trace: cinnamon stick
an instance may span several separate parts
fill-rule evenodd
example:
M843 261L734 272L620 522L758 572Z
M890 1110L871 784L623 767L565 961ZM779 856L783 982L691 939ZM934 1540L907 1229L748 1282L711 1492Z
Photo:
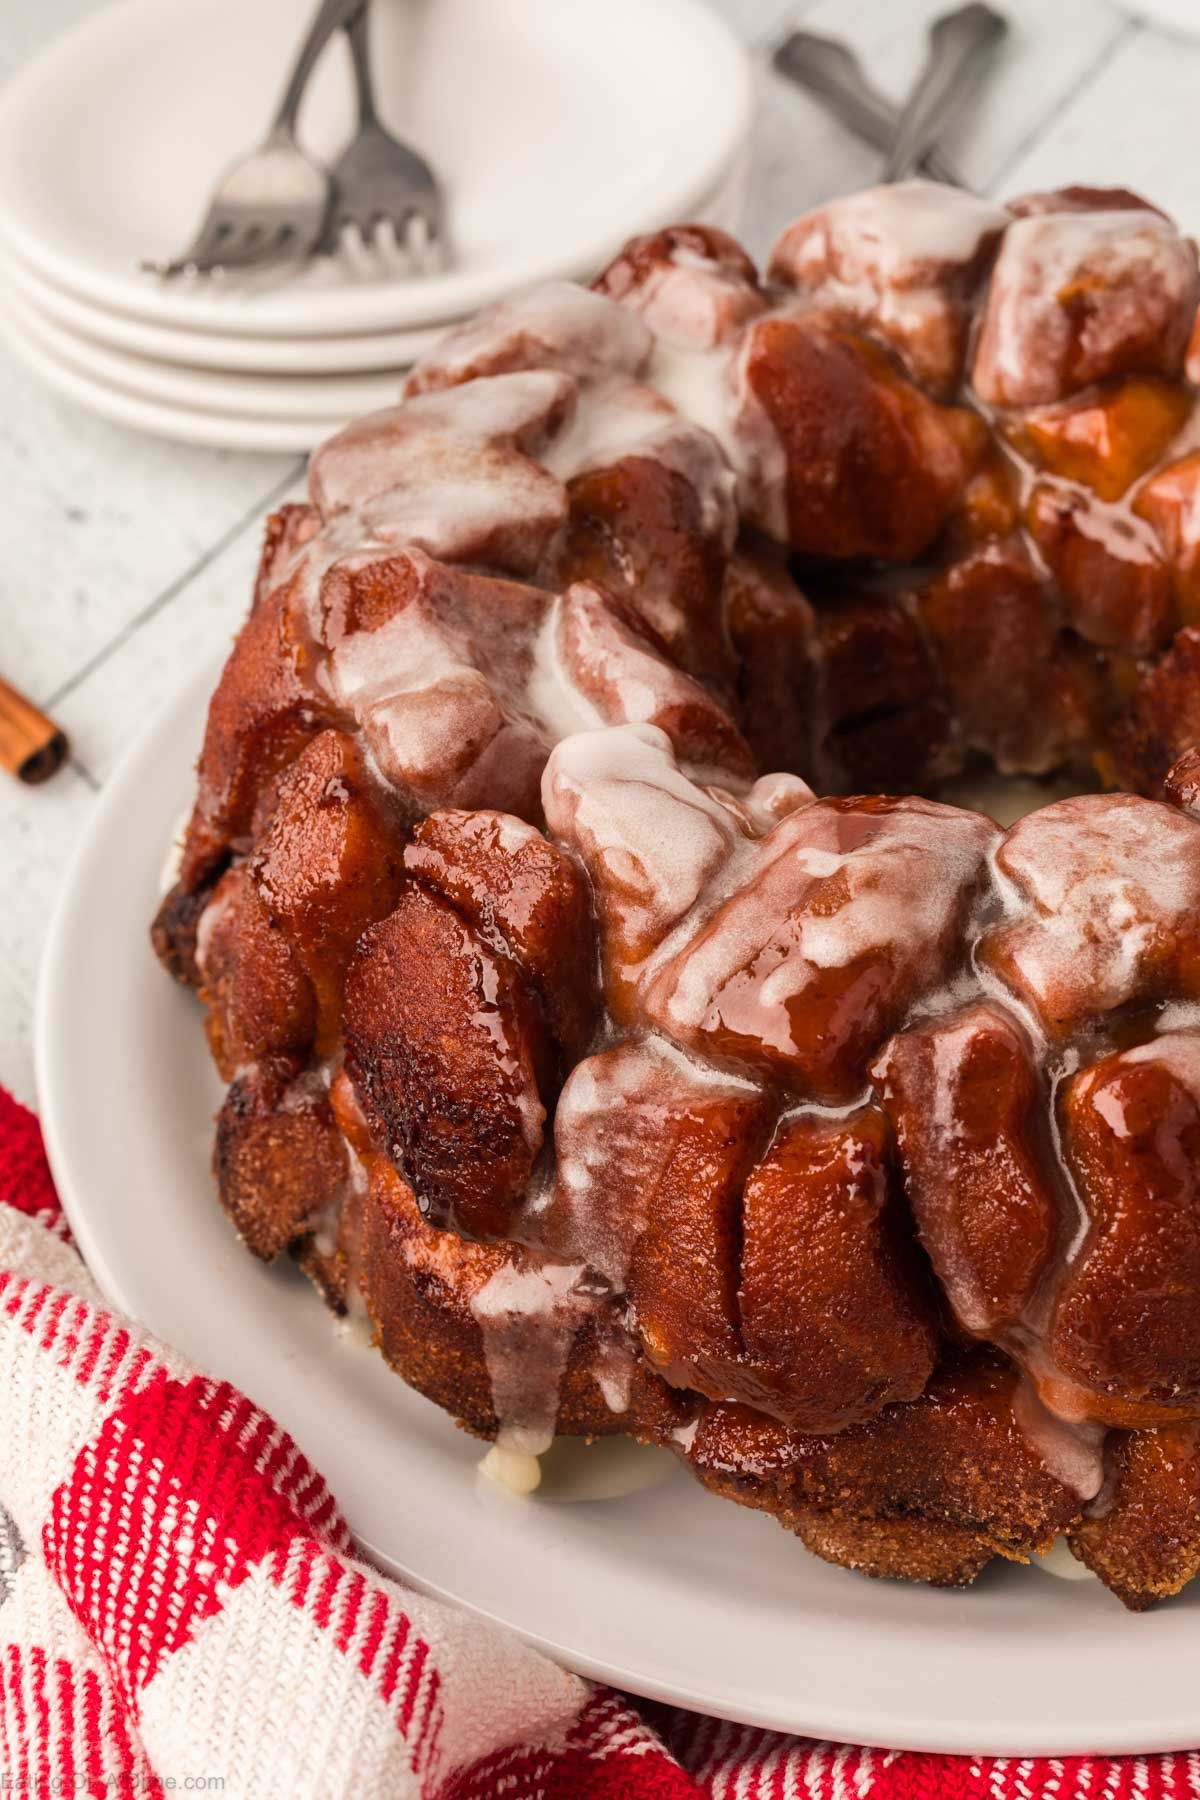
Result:
M57 725L7 682L0 678L0 767L26 784L35 784L49 779L65 761L69 749L67 737Z

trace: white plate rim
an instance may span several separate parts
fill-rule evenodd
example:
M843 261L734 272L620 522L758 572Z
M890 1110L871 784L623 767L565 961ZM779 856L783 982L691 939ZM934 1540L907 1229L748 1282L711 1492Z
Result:
M152 401L69 368L46 353L14 323L8 309L0 303L0 337L14 357L61 399L89 411L107 422L148 435L213 449L227 449L275 454L306 454L349 419L267 420L255 416L201 411Z
M865 1680L873 1646L866 1626L860 1660L843 1674L817 1700L766 1703L701 1674L663 1676L638 1664L638 1654L601 1657L519 1620L375 1546L375 1560L431 1593L516 1630L522 1638L578 1672L657 1700L740 1720L751 1725L866 1745L956 1754L1035 1755L1130 1754L1189 1749L1200 1735L1200 1701L1186 1676L1200 1612L1181 1605L1135 1619L1121 1612L1112 1598L1091 1589L1077 1625L1079 1653L1089 1654L1097 1619L1106 1621L1123 1654L1114 1680L1125 1701L1102 1696L1087 1715L1036 1727L1016 1720L1002 1728L934 1711L919 1680L920 1701L899 1711L853 1699L856 1675ZM88 1141L80 1138L78 1097L65 1077L65 1056L77 1047L80 976L109 959L97 959L94 904L98 875L129 849L124 833L131 816L144 815L144 788L166 778L169 760L183 773L191 765L192 732L175 729L181 719L196 726L217 666L199 669L183 689L163 705L106 783L73 857L54 909L39 977L34 1060L49 1158L76 1241L106 1295L136 1317L142 1311L93 1205ZM831 1628L840 1622L839 1608L878 1614L878 1597L901 1594L921 1624L940 1611L948 1626L935 1637L950 1665L970 1670L978 1653L961 1627L974 1618L971 1607L996 1608L982 1587L960 1597L895 1584L867 1583L813 1561L812 1567L837 1600L820 1616ZM705 1540L746 1526L763 1527L777 1544L781 1570L796 1550L774 1526L686 1487L705 1508ZM1043 1632L1066 1619L1087 1584L1061 1584L1023 1572L1016 1578L1047 1591L1037 1610ZM1129 1722L1130 1703L1147 1708L1151 1689L1161 1698L1168 1687L1178 1698L1149 1725ZM1039 1637L1022 1631L1005 1667L1017 1682L1026 1658L1041 1648ZM919 1631L904 1639L905 1666L920 1671L924 1640ZM320 1312L315 1296L297 1289L295 1304ZM830 1663L826 1650L806 1647L819 1671ZM324 1471L338 1491L338 1470L327 1463ZM1049 1644L1050 1666L1058 1668L1058 1649ZM997 1675L980 1669L978 1681L985 1685ZM236 1248L238 1268L251 1261ZM133 929L143 938L144 922L139 916ZM427 1405L402 1389L406 1401ZM691 1574L704 1580L703 1562ZM1093 1601L1113 1609L1101 1614Z
M454 319L405 331L298 337L250 337L172 327L113 311L64 288L26 262L13 246L0 248L0 287L11 287L52 316L62 328L125 352L174 364L223 371L284 375L369 373L409 365L432 348L460 320Z
M264 422L329 418L332 428L354 414L380 409L398 402L408 365L364 373L252 374L166 363L90 340L40 314L32 303L12 289L0 301L16 329L52 358L66 362L79 375L103 382L152 403L204 413L262 418Z
M553 277L568 277L585 264L599 268L629 235L651 228L663 218L684 218L712 190L748 140L753 108L753 87L748 52L726 21L702 0L656 0L656 8L676 12L675 32L693 42L707 38L713 59L722 60L728 113L712 143L682 185L654 196L618 231L568 255L548 249L522 267L489 269L456 279L452 276L290 294L287 289L256 297L253 309L243 304L237 317L238 335L320 335L332 327L338 334L423 325L472 313L504 291ZM0 240L56 284L118 312L200 330L230 331L230 318L188 291L186 282L155 286L132 270L123 278L97 267L87 269L40 234L37 219L22 218L5 186L19 193L19 184L6 179L6 161L60 63L89 54L89 44L119 26L124 14L132 21L152 0L115 0L76 23L21 68L0 93ZM599 13L606 0L594 0Z

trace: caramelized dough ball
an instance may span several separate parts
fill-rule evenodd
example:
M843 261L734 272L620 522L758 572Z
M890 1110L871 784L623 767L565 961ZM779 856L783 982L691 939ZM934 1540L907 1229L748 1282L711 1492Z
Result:
M1200 1425L1180 1423L1118 1436L1111 1443L1108 1456L1109 1478L1104 1508L1096 1517L1084 1516L1070 1531L1070 1543L1075 1554L1132 1610L1141 1611L1184 1588L1200 1570Z
M1044 1102L1029 1042L1014 1018L996 1006L985 1002L906 1030L889 1041L873 1072L897 1138L907 1194L923 1244L960 1327L982 1337L1017 1323L1058 1243L1060 1229L1054 1192L1041 1170L1038 1146L1039 1121Z
M225 1080L232 1080L241 1068L267 1056L307 1052L315 1035L317 1014L316 998L302 961L261 900L245 864L223 875L203 913L197 937L201 995L207 1006L206 1031L214 1061Z
M1091 741L1097 705L1095 676L1086 663L1062 641L1056 629L1048 589L1023 545L1016 540L977 547L955 560L915 592L915 610L934 650L963 743L987 753L1003 772L1045 773L1080 755Z
M296 1060L269 1056L231 1084L218 1117L214 1154L214 1170L221 1202L247 1247L258 1257L267 1261L302 1238L315 1224L320 1213L340 1199L349 1173L346 1149L330 1110L327 1095L318 1078L300 1074Z
M662 1363L670 1363L679 1321L665 1318L660 1287L669 1287L675 1271L670 1220L679 1214L685 1234L698 1245L690 1279L718 1297L705 1313L726 1321L719 1297L728 1294L728 1249L741 1180L769 1132L772 1111L762 1093L747 1082L695 1065L654 1038L630 1039L583 1059L571 1072L559 1098L554 1121L555 1161L553 1188L537 1219L538 1241L620 1294L629 1288L635 1253L646 1230L654 1234L640 1249L636 1276L646 1284L647 1315L660 1320L656 1338ZM705 1243L703 1219L718 1220L714 1244ZM718 1328L727 1346L724 1323Z
M328 702L314 686L316 649L298 629L292 595L298 576L282 584L273 581L274 571L287 561L287 547L306 531L312 521L308 509L295 509L284 519L270 521L254 608L238 635L210 704L198 769L198 794L186 835L179 880L190 891L210 877L232 850L246 849L260 795L270 793L279 774L330 719Z
M753 1168L769 1113L762 1095L700 1083L671 1092L668 1086L637 1103L634 1121L616 1123L610 1138L613 1179L604 1243L629 1255L629 1292L646 1356L672 1385L748 1402L801 1431L836 1430L872 1414L888 1401L917 1396L933 1368L935 1343L924 1292L888 1186L885 1122L872 1108L841 1124L802 1118L788 1124ZM578 1158L594 1148L607 1107L585 1118L580 1100L568 1090L569 1122L558 1138L571 1154L558 1205L569 1210ZM610 1067L581 1078L610 1092L628 1072ZM580 1254L596 1224L577 1210L573 1254Z
M783 1126L745 1185L739 1314L748 1370L731 1372L727 1394L756 1403L798 1431L835 1432L871 1416L889 1402L916 1399L933 1371L937 1345L925 1290L894 1189L886 1118L872 1105L840 1121L801 1116Z
M887 1407L873 1419L834 1435L800 1435L746 1407L720 1404L703 1410L686 1458L706 1487L772 1514L817 1554L872 1575L918 1579L941 1585L966 1585L997 1554L1019 1561L1044 1548L1079 1515L1080 1499L1047 1468L1014 1417L1017 1378L1011 1366L991 1353L953 1360L935 1374L920 1399Z
M418 826L404 856L405 869L420 883L439 892L469 921L486 943L514 960L540 995L556 1038L567 1048L578 1051L593 1028L596 1002L596 951L586 884L576 865L537 830L510 816L494 812L443 811L432 814Z
M211 899L212 889L206 882L191 891L180 882L176 882L163 898L151 926L150 935L153 950L164 970L183 987L199 988L202 980L197 962L197 934L200 920Z
M735 794L716 786L699 785L680 769L667 734L652 727L628 727L567 737L556 747L547 764L542 790L549 832L579 856L590 879L601 930L606 1002L620 1023L631 1023L639 1017L637 987L644 961L700 899L734 850L813 798L810 788L793 776L769 776Z
M767 307L753 262L734 238L715 227L683 224L632 239L597 278L594 287L640 317L660 337L674 344L702 350L724 342Z
M646 1354L672 1384L751 1404L800 1432L834 1431L875 1414L886 1402L918 1396L933 1368L936 1344L921 1280L889 1190L885 1120L871 1107L839 1123L802 1117L787 1124L747 1176L764 1118L761 1100L705 1095L702 1086L691 1109L670 1119L671 1143L650 1193L636 1194L637 1166L630 1171L630 1210L641 1208L642 1224L631 1259L630 1291Z
M544 1103L551 1070L544 1027L519 971L506 956L496 954L448 903L428 890L406 890L393 914L364 932L347 974L344 1022L347 1069L379 1144L411 1181L424 1211L433 1221L484 1238L504 1235L526 1188L543 1139Z
M271 921L282 931L311 984L317 1011L316 1047L318 1055L329 1055L340 1037L344 972L357 940L366 927L392 910L401 882L401 856L396 827L384 814L381 798L368 777L355 743L342 732L329 730L312 741L283 776L273 812L250 865L259 901Z
M738 717L758 767L777 765L811 774L813 766L813 710L815 655L815 623L812 607L797 586L780 554L766 546L743 545L736 550L725 572L722 605L738 668Z
M648 1021L706 1057L751 1068L807 1097L839 1104L860 1093L870 1055L922 995L943 980L959 959L959 934L983 876L995 828L980 816L915 799L874 797L815 801L786 820L765 839L736 887L646 985L643 1004Z
M1051 1037L1062 1037L1133 1002L1200 997L1200 826L1164 805L1125 794L1064 799L1024 817L1006 835L996 855L997 868L1014 883L1016 903L1008 921L982 937L978 956L1031 1007Z
M1152 534L1135 520L1106 516L1077 491L1041 483L1033 489L1026 509L1029 528L1058 585L1058 592L1074 628L1090 643L1136 656L1146 656L1169 641L1175 617L1170 574Z
M1025 413L1014 423L1011 433L1042 470L1061 479L1087 487L1103 502L1120 500L1137 479L1158 464L1193 409L1193 398L1185 386L1159 378L1130 376L1082 399Z
M538 786L545 757L544 733L524 711L520 699L527 676L531 642L544 621L549 601L539 589L439 564L417 551L388 557L342 559L326 573L321 589L325 636L330 648L330 682L342 705L357 719L366 743L401 804L419 813L437 806L491 802L523 816L539 814Z
M671 1385L721 1396L748 1383L753 1393L759 1393L751 1370L742 1371L743 1350L738 1327L742 1188L762 1139L766 1108L761 1095L717 1090L709 1097L701 1088L687 1108L677 1102L669 1122L672 1156L660 1164L652 1194L630 1197L641 1212L643 1226L633 1245L627 1282L644 1354ZM636 1179L636 1159L629 1174Z
M812 758L820 786L824 791L907 793L930 785L952 752L950 741L951 722L942 684L925 632L909 610L888 595L872 594L822 599L815 612L817 644L813 726L818 735Z
M1200 1305L1200 1037L1173 1032L1134 1049L1105 1058L1069 1082L1062 1101L1063 1143L1088 1220L1088 1235L1064 1274L1054 1307L1048 1345L1057 1375L1065 1379L1067 1401L1108 1424L1151 1424L1174 1413L1200 1417L1200 1346L1195 1327Z
M983 422L965 410L940 407L896 371L885 353L863 337L817 317L771 317L755 324L746 336L744 382L775 433L784 462L782 519L755 515L752 522L783 534L794 550L813 555L909 561L928 548L944 524L985 444Z
M1128 374L1179 376L1200 293L1195 248L1160 213L1122 208L1106 211L1032 212L1007 227L994 268L976 346L972 378L979 397L992 406L1026 406L1055 402L1105 378Z
M667 734L681 757L694 764L740 779L750 778L755 769L749 747L724 709L705 688L667 661L637 617L608 594L589 583L575 583L556 601L546 628L558 670L565 672L584 712L590 707L593 716L561 720L565 732L598 724L636 724L659 728ZM533 690L536 706L543 690L536 684Z
M359 1285L381 1351L387 1362L409 1385L450 1412L466 1428L485 1438L495 1434L496 1422L480 1326L471 1309L474 1297L493 1275L510 1264L513 1252L505 1246L471 1242L428 1224L411 1189L392 1165L377 1157L372 1159L363 1225Z
M554 370L583 380L611 374L637 375L645 368L654 347L650 329L631 311L596 293L567 281L551 281L487 307L447 333L410 373L405 384L406 397L452 388L485 377L530 370Z
M1164 798L1168 803L1176 806L1194 818L1200 821L1200 748L1194 747L1184 753L1171 768L1164 783Z
M1200 627L1188 626L1178 632L1166 653L1142 675L1126 707L1115 723L1110 740L1117 773L1122 784L1145 796L1158 795L1172 763L1200 739Z
M326 442L314 455L310 468L310 491L326 520L351 507L364 532L381 544L421 550L436 558L486 566L519 577L535 573L566 519L566 490L536 459L575 408L578 387L570 377L547 369L482 378L444 392L420 394L399 406L365 416Z
M792 222L776 241L767 266L771 280L797 288L818 303L843 312L882 336L899 355L914 378L943 398L952 396L961 376L975 290L1009 216L1007 210L957 189L913 179L838 198Z
M680 771L662 734L630 731L564 740L551 756L543 789L551 832L580 853L596 893L609 1004L623 1021L649 1024L708 1061L747 1068L809 1098L843 1102L862 1091L866 1059L923 993L940 982L956 962L962 925L986 872L986 856L999 834L982 816L916 799L811 800L806 789L788 780L761 781L740 800L694 783Z
M1200 624L1200 452L1193 452L1150 476L1139 489L1132 503L1134 512L1149 523L1157 537L1168 566L1176 606L1184 625Z
M628 455L605 467L584 472L568 482L569 515L565 545L555 567L558 580L564 584L586 580L625 600L679 667L723 694L732 691L734 664L725 630L720 598L726 558L724 543L706 527L697 490L682 474L649 456Z

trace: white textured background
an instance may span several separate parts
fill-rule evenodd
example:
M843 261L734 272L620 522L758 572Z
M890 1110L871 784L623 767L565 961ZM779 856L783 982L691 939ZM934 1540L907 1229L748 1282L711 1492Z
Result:
M115 760L150 708L189 670L229 639L247 603L262 513L302 479L298 459L181 448L105 425L44 392L0 352L0 671L56 714L72 735L75 763L44 788L26 791L0 774L0 1081L32 1101L31 1012L41 941L64 863ZM1177 41L1104 0L998 0L1014 27L999 70L946 147L965 177L983 191L1000 194L1073 180L1140 188L1193 231L1200 231L1200 45ZM767 69L767 49L795 21L853 43L879 86L901 95L920 67L927 19L948 8L942 0L719 0L757 55L761 83L745 240L759 254L786 219L827 195L872 181L877 159ZM49 37L91 8L95 0L0 0L0 80Z

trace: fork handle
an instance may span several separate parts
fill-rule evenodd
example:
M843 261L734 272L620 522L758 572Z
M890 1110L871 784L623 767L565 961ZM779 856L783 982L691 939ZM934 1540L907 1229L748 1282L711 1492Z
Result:
M930 47L927 64L903 109L881 177L886 183L902 180L914 173L927 149L931 147L979 81L1007 32L1007 21L980 0L969 0L968 4L934 21L929 33Z
M359 9L352 14L345 27L351 53L357 100L360 129L378 121L372 77L369 23L369 0L363 0Z
M798 29L776 47L772 59L777 72L809 93L862 140L883 151L892 143L900 116L898 108L869 82L859 61L851 49L841 41ZM963 179L935 148L928 149L921 166L932 179L954 186L965 186Z
M330 38L364 6L364 0L323 0L297 55L271 127L271 135L291 139L294 135L301 101L311 75Z

